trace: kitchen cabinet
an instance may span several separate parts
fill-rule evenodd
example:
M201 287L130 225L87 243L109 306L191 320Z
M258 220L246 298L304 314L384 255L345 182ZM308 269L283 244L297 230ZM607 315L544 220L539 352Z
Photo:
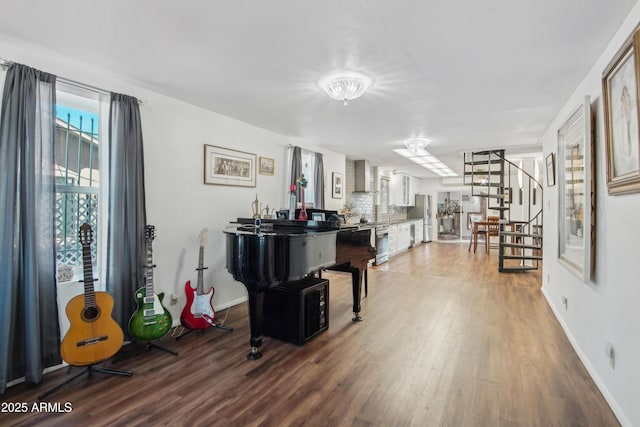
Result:
M423 242L424 230L423 218L415 221L415 231L414 238L415 236L414 245L417 245Z
M399 224L398 225L398 229L397 246L399 251L409 248L410 244L410 222L404 222Z
M397 206L409 206L414 204L413 200L415 192L412 193L411 186L411 177L404 174L396 174L391 176L390 187L390 204Z
M388 247L389 257L395 255L398 251L398 245L397 247L398 239L398 224L391 224L388 228Z

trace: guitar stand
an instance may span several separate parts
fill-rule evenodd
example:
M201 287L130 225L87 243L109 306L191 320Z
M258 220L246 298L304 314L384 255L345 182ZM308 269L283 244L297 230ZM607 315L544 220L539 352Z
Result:
M214 323L210 323L210 328L202 329L187 329L186 332L185 332L180 335L176 337L176 341L192 332L197 331L204 331L211 328L216 329L221 329L228 332L232 332L234 328L221 325L218 325Z
M146 342L145 349L149 350L153 348L169 353L175 356L178 356L178 352L176 352L167 348L161 346L149 341L150 342Z
M172 350L161 346L150 341L147 341L144 346L138 348L134 348L122 355L122 351L118 353L112 358L112 362L116 363L123 358L127 358L146 350L150 350L153 348L169 353L177 357L179 353ZM137 341L132 341L131 344L133 347Z
M47 390L38 396L38 399L41 400L50 394L79 377L86 374L91 378L92 372L98 372L106 374L115 375L125 376L129 377L132 376L132 372L117 369L109 368L104 365L105 361L102 366L92 365L88 366L83 370L59 384ZM73 366L69 365L69 372Z

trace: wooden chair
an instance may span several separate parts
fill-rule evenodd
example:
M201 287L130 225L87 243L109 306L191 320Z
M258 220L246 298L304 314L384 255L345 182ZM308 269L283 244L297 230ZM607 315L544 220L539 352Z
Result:
M490 241L492 236L499 237L499 217L495 216L488 216L487 219L486 239L485 242L486 252L489 253L490 251L490 245L491 247Z
M475 252L475 248L477 245L476 239L477 241L478 236L483 236L486 241L486 229L477 229L475 234L474 232L475 226L474 222L483 221L482 213L478 212L469 212L467 215L467 225L471 232L469 246L468 250L469 252L473 244L474 248L474 254Z

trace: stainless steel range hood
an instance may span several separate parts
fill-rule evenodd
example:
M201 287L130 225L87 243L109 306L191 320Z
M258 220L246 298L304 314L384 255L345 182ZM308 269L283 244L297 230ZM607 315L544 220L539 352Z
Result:
M371 168L368 160L355 160L355 192L370 192L374 189L371 188Z

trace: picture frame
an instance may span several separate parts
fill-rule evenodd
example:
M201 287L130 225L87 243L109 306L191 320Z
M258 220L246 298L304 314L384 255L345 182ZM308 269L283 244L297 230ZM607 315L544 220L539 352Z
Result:
M287 220L289 216L289 210L277 210L276 213L276 219L279 220Z
M256 155L254 154L212 145L204 144L204 184L233 186L256 187Z
M275 164L275 160L271 158L264 157L260 157L259 160L259 174L273 176L274 174Z
M640 192L640 121L639 116L640 80L639 76L640 70L640 30L636 29L632 35L628 38L605 69L602 78L604 117L605 121L605 140L607 167L607 189L609 195L616 195Z
M332 198L337 199L343 199L344 182L342 173L334 172L332 174Z
M581 106L574 110L558 130L557 171L558 197L558 261L586 283L591 279L595 265L595 199L594 170L593 117L590 99L587 95Z
M555 163L555 157L554 153L550 153L546 158L546 173L547 187L551 187L555 186L556 182Z

